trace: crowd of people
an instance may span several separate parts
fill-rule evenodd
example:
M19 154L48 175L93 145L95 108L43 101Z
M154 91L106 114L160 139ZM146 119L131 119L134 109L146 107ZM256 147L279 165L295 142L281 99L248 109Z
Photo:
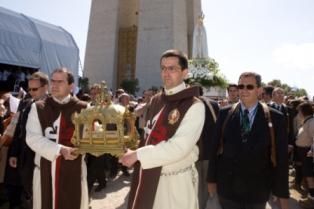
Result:
M160 72L163 88L157 92L149 89L144 91L141 97L136 97L119 88L110 94L112 102L127 109L136 115L136 127L140 137L140 146L135 150L128 150L120 159L109 154L98 156L77 154L77 148L71 143L74 127L71 117L73 113L95 105L97 96L102 91L99 84L93 84L88 92L73 95L74 85L74 77L67 68L56 69L50 76L38 71L28 76L26 94L21 94L16 98L7 91L0 91L0 206L8 203L10 209L20 208L31 209L88 209L92 192L98 192L105 188L108 178L116 176L120 169L124 176L132 176L132 183L128 201L128 209L209 209L214 200L222 209L264 209L269 200L283 209L288 209L289 186L303 194L305 198L298 203L304 208L314 208L314 129L313 102L306 97L298 98L286 95L282 88L274 86L262 86L262 76L254 72L245 72L240 75L237 84L229 84L227 89L228 97L215 100L203 96L201 86L184 83L188 70L188 61L185 55L177 50L167 50L160 58ZM288 174L294 174L294 181L289 183ZM130 175L130 168L134 169ZM13 102L19 100L19 104Z

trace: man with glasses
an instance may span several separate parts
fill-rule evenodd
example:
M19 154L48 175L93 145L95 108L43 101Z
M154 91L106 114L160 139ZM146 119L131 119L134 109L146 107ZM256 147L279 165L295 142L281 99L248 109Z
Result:
M7 192L11 195L13 205L18 205L22 201L22 207L32 209L32 186L34 163L34 153L27 145L25 140L26 136L26 130L25 128L31 106L32 103L45 98L48 93L48 76L41 72L34 72L28 80L28 93L24 99L19 103L18 111L20 114L13 138L13 141L9 149L8 155L9 161L9 165L6 171L6 183L10 185L8 188L11 192Z
M241 73L238 84L240 102L231 106L221 109L217 121L217 128L214 139L210 146L210 156L208 172L208 190L211 195L215 195L217 189L219 200L223 209L265 209L268 200L271 194L278 197L280 205L282 209L287 209L288 205L287 201L289 196L288 185L288 167L287 144L284 120L283 115L257 100L262 92L261 83L261 76L252 72Z
M88 208L88 193L86 177L86 168L84 156L75 154L76 150L71 142L71 140L74 130L74 125L72 122L71 117L74 112L80 112L81 109L87 107L86 103L79 100L75 97L70 95L74 87L74 76L65 68L55 69L51 76L50 85L51 95L44 100L34 103L30 111L26 127L27 132L26 141L29 146L35 153L35 166L33 184L33 209L49 209L53 208L64 209L84 209Z
M129 150L120 160L124 165L131 167L136 163L140 169L135 169L134 176L129 197L128 208L139 209L159 209L163 208L198 209L198 177L195 163L198 159L199 150L196 144L201 134L205 118L205 111L204 104L195 97L199 94L199 87L187 87L183 81L188 72L188 62L186 56L181 52L177 50L168 50L162 54L160 61L161 71L160 72L164 87L163 91L152 98L147 107L146 125L145 130L146 138L143 142L144 146L134 151Z

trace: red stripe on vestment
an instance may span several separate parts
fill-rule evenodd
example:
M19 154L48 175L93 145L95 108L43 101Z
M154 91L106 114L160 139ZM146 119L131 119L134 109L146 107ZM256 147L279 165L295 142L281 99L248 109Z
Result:
M56 161L55 176L55 188L54 197L55 195L54 209L58 209L59 196L60 178L60 173L61 161L62 155L58 157L57 157ZM67 143L69 137L67 136L69 131L67 130L67 126L64 115L61 112L60 119L59 133L57 141L58 144L66 144L66 141ZM73 134L73 131L72 132Z
M62 112L61 115L60 120L59 137L58 143L61 144L68 146L70 146L72 145L71 140L74 131L74 127L70 126L70 124L66 122L65 118L63 114Z
M167 129L163 123L165 115L165 107L160 114L156 122L156 124L153 128L149 137L150 137L150 139L149 143L155 145L165 140L167 140Z
M167 132L166 128L164 127L162 122L164 118L165 110L165 108L163 108L160 113L156 122L155 121L155 125L153 125L152 130L145 143L145 146L149 144L151 144L155 145L159 143L164 140L166 140ZM143 172L142 166L141 168L140 166L139 174L139 178L138 183L135 194L132 206L132 209L136 209L138 203L139 193L142 186Z

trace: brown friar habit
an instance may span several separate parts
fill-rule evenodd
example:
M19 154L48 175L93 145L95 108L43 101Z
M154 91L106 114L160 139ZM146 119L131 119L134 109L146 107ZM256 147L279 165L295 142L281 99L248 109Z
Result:
M146 120L152 122L152 119L161 111L160 115L155 124L147 124L149 129L153 128L150 134L145 141L145 145L157 144L162 141L166 141L174 135L182 120L185 114L192 104L197 101L197 97L199 93L198 87L191 87L172 95L167 95L163 92L153 97L149 105ZM128 209L152 209L162 167L158 167L150 169L141 169L139 161L135 166L135 167L128 204ZM179 119L174 123L170 121L171 114L174 110L178 110L180 115Z
M41 201L42 209L53 209L53 200L52 187L55 187L55 209L80 209L81 195L81 169L82 157L81 155L73 161L66 160L60 155L56 160L55 185L52 185L51 166L51 162L42 157L40 163L41 187ZM36 102L37 110L40 123L42 128L43 134L45 137L45 130L50 127L51 127L54 133L58 133L57 129L59 128L58 143L66 146L73 147L72 143L70 141L74 131L74 125L71 120L71 117L74 112L80 112L81 109L87 107L86 103L81 101L74 97L72 97L68 103L64 104L57 103L51 96L42 101ZM60 123L55 127L55 122L60 116Z

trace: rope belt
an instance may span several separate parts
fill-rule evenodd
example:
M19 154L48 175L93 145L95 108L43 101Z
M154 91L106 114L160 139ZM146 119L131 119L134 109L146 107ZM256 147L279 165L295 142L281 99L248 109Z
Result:
M189 166L185 168L180 169L175 171L167 172L163 172L162 171L161 176L171 176L176 175L192 170L193 166L192 168L192 165Z

